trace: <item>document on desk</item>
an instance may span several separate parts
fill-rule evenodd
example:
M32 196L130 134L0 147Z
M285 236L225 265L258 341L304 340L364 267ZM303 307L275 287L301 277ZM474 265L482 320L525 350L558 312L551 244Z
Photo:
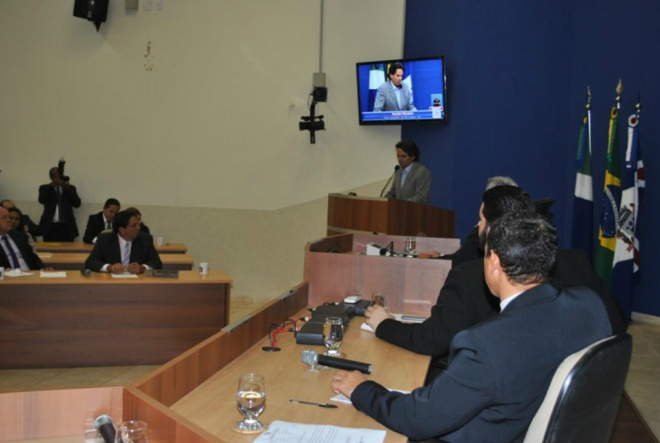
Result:
M48 258L52 258L53 254L51 253L38 252L37 255L40 259Z
M350 428L328 425L317 425L296 423L280 421L273 421L265 432L255 439L253 443L332 443L336 442L349 443L382 443L386 437L386 432L382 430L378 430L355 428Z
M21 269L14 269L10 270L6 270L4 275L7 277L14 277L31 276L34 274L33 273L20 270Z
M409 315L403 314L393 313L395 320L406 323L421 323L425 321L427 317ZM361 324L361 329L366 331L373 332L375 331L366 323Z
M43 278L66 278L67 274L65 271L41 271L40 273L40 277Z
M111 274L112 278L123 279L137 278L137 276L136 274L126 273L113 273Z

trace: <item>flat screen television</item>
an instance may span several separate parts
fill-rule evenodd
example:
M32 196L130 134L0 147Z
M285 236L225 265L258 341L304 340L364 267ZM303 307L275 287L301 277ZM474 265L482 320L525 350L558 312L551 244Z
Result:
M356 63L358 96L359 118L360 125L383 125L421 123L434 123L445 122L447 117L446 106L446 78L444 56L439 56L422 58L393 60L385 60ZM395 90L394 82L389 82L388 70L395 70L398 66L394 64L399 62L403 69L402 81Z

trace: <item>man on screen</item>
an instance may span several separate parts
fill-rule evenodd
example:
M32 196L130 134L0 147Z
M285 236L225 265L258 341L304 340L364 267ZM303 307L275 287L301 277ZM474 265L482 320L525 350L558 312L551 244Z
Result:
M413 96L409 85L403 83L404 69L403 65L397 62L390 65L388 69L388 74L389 80L378 87L374 105L373 111L415 111L416 109L413 103Z

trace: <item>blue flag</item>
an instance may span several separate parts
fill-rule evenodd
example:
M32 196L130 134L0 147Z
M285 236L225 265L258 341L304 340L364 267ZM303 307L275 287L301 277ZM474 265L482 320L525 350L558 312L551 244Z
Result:
M612 280L612 290L629 318L632 312L633 298L633 287L639 283L639 272L640 266L639 247L638 216L640 204L645 186L645 172L639 144L639 111L628 118L628 139L626 151L625 169L622 176L622 187L621 204L619 214L619 229L616 236L616 245L613 263Z

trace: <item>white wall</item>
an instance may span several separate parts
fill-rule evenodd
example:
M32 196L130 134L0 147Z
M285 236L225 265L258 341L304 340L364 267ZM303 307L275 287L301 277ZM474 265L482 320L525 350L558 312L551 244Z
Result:
M373 192L388 177L395 160L393 146L400 136L399 127L360 127L357 122L355 62L398 57L402 55L404 1L398 0L325 0L322 70L327 73L328 103L318 104L317 112L325 115L327 131L318 133L316 145L309 144L309 135L298 130L299 117L308 114L307 99L312 87L312 73L319 69L320 0L164 0L163 11L125 11L123 1L111 0L107 20L97 34L92 23L72 16L73 0L3 0L0 5L0 85L3 94L0 103L0 198L13 198L37 220L41 212L36 200L38 185L48 182L47 171L62 156L67 157L67 171L85 203L77 213L79 227L82 231L88 214L99 210L106 197L114 196L125 204L139 206L154 233L174 242L187 242L193 257L228 271L235 279L234 293L266 299L302 279L302 248L307 241L324 234L326 194L365 186Z

